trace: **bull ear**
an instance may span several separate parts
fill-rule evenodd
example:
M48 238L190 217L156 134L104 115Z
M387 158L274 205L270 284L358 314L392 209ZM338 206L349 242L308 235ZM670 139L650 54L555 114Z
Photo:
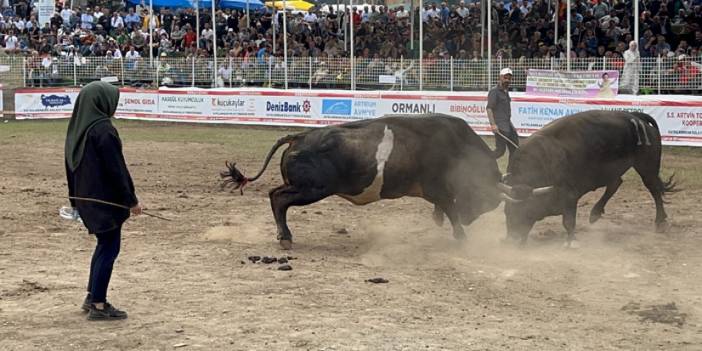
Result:
M542 187L533 189L532 191L532 195L543 195L551 193L555 188L554 186L548 186L546 187Z

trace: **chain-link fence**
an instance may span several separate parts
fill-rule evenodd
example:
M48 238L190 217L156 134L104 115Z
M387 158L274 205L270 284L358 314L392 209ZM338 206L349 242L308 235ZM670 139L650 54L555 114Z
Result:
M281 58L258 59L218 58L216 70L212 59L198 58L158 58L118 59L94 57L0 57L0 79L6 90L21 87L51 87L80 86L90 81L106 77L116 77L122 86L155 88L159 86L182 87L238 87L247 86L285 88L334 89L351 89L352 85L359 90L431 90L484 91L497 82L500 68L509 67L514 71L512 86L515 91L525 90L527 68L535 68L557 70L568 70L564 59L493 59L490 64L485 60L466 60L454 59L424 60L420 71L419 60L397 59L373 59L357 58L352 71L350 58L288 58L287 71ZM702 88L702 65L691 58L666 57L662 58L642 58L639 74L640 94L685 94L700 92ZM600 58L572 59L570 70L622 70L624 66L623 60Z

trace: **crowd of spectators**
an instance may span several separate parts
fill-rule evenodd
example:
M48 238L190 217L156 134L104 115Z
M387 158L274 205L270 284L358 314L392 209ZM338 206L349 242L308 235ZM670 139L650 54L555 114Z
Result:
M249 20L244 11L221 9L216 11L213 29L209 9L201 9L198 26L194 9L155 9L153 17L145 4L116 8L106 8L94 5L79 9L62 8L59 4L49 26L41 28L37 21L37 12L24 0L9 0L10 7L4 8L0 17L0 55L26 55L60 57L106 57L132 59L149 56L150 47L154 56L182 56L196 58L212 56L216 44L219 56L233 57L254 62L265 62L270 55L283 56L282 13L275 14L269 9L251 11ZM417 58L419 44L411 40L412 24L417 39L420 18L424 25L424 56L427 60L454 59L477 60L485 57L485 42L481 43L481 4L475 0L461 0L455 3L425 2L421 13L417 7L411 12L401 6L389 10L383 6L361 5L353 7L355 53L360 59ZM500 0L492 2L493 56L502 59L566 58L566 1L546 0ZM671 60L689 61L698 59L702 53L702 0L645 0L640 2L640 29L639 50L641 58L661 56ZM603 58L620 61L633 38L634 26L632 0L571 0L571 58ZM288 13L288 56L321 58L348 57L348 34L346 30L350 11L315 11ZM559 21L556 39L555 21ZM273 26L277 34L274 46ZM152 45L148 36L153 33Z

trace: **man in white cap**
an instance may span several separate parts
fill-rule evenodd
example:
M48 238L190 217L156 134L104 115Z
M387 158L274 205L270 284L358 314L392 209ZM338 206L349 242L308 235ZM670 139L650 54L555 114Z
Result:
M498 85L490 90L488 94L487 112L492 131L495 135L495 143L496 147L494 151L495 158L500 158L505 152L505 148L509 148L509 155L510 161L519 143L518 135L511 121L511 99L509 95L509 87L512 77L512 70L509 68L505 68L500 71L500 75Z
M631 92L631 94L638 95L639 87L640 56L639 52L637 48L637 44L634 40L629 43L629 49L625 51L623 55L625 63L624 65L622 78L621 82L622 88Z

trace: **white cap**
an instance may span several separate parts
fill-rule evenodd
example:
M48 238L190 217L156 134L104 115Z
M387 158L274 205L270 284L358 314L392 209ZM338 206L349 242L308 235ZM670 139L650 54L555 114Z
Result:
M512 75L513 73L511 69L509 68L503 68L500 72L500 76L506 75L508 74Z

